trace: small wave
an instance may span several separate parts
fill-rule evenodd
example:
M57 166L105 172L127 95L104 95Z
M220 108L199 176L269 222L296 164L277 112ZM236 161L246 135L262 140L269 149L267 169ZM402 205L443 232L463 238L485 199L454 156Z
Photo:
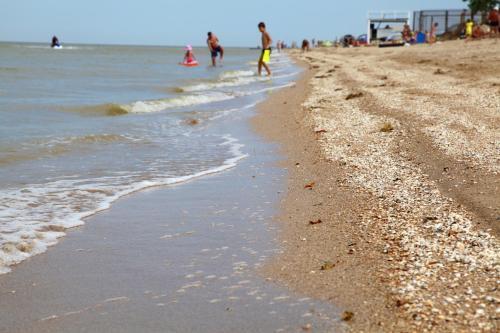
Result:
M184 107L205 104L227 100L234 98L235 97L224 93L210 93L212 94L198 95L191 95L183 96L167 99L144 101L138 101L130 104L122 105L120 106L129 113L147 113L163 111L167 109L179 107Z
M61 48L57 48L54 50L91 50L95 49L95 47L87 46L76 46L62 45L62 47ZM16 44L15 47L31 49L44 49L49 50L54 49L49 45L28 45Z
M55 245L60 237L64 236L66 229L76 227L84 224L83 219L109 208L113 202L124 196L150 187L170 185L185 182L208 175L221 172L236 166L239 161L248 156L241 151L243 146L236 139L229 136L222 136L224 141L220 146L227 146L231 157L222 162L221 165L196 172L185 176L175 177L156 178L152 180L140 180L142 177L136 177L137 181L131 180L133 176L129 174L122 176L106 177L91 179L63 179L44 184L37 184L21 189L7 189L0 191L0 274L9 272L12 266L34 255L45 252L49 246Z
M234 71L228 71L221 74L220 77L222 80L227 79L229 79L243 77L255 76L255 72L250 70L236 70Z
M274 79L280 79L294 76L300 73L299 72L295 72L269 77L259 77L255 75L252 71L252 75L244 76L236 76L233 78L212 82L207 82L193 85L189 86L173 88L175 92L196 92L217 89L235 87L243 86L251 84L257 82L263 82L270 81Z
M194 92L205 91L215 89L226 88L247 85L258 81L260 79L257 77L239 77L231 79L219 81L202 83L194 85L179 88L177 88L183 92Z
M296 84L295 82L292 82L285 84L262 89L253 91L246 93L241 94L244 96L253 95L269 92L271 92L275 90L279 90L285 88L295 86Z
M234 98L235 97L224 93L213 92L215 93L199 95L190 95L182 96L166 99L139 101L128 104L105 104L101 105L70 108L63 109L68 111L80 112L86 114L93 114L111 116L118 116L133 113L149 113L160 112L171 108L192 106L227 100Z
M109 134L103 133L105 134L93 134L81 136L75 136L64 138L59 138L51 139L48 143L48 145L57 145L64 144L62 145L75 144L89 144L106 143L110 143L126 141L129 139L123 135L113 134Z
M65 111L79 112L85 114L91 114L111 116L118 116L127 114L129 111L123 107L119 104L108 103L108 104L97 105L93 106L85 106L79 107L63 108L64 112Z
M0 166L5 166L23 162L35 160L47 157L54 157L69 152L68 148L62 145L57 145L57 146L37 148L24 148L20 150L11 149L7 151L0 151Z
M194 119L197 120L207 121L209 120L211 121L222 118L230 114L237 112L243 111L254 107L263 100L258 100L254 102L240 107L222 110L205 111L199 112L201 111L183 112L182 111L181 115L186 118L183 124L189 124L191 125L190 121Z
M119 142L136 142L139 140L122 135L112 134L91 134L91 135L64 137L59 137L48 139L41 139L35 140L16 146L0 146L0 166L4 166L22 162L59 156L72 151L77 147L99 144L105 144Z
M0 74L1 72L8 73L14 73L19 72L23 69L20 68L12 67L0 67Z

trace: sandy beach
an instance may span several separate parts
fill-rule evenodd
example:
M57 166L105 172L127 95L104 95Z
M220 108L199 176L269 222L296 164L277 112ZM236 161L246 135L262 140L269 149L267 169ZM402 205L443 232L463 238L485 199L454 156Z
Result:
M498 76L500 43L494 39L467 43L457 41L405 48L318 49L308 53L293 52L292 56L306 68L305 74L295 87L280 91L264 104L253 125L268 138L281 143L289 176L287 197L282 202L282 213L277 219L282 230L280 236L285 252L263 268L263 273L280 281L293 289L334 303L345 311L343 315L354 332L406 332L411 331L466 332L497 331L499 314L498 272L500 255L498 174L500 145L500 81Z
M316 49L307 53L290 50L289 55L304 69L300 79L280 90L266 90L267 99L259 105L256 117L249 107L214 126L237 133L243 156L232 169L173 186L156 187L121 198L111 208L86 219L83 226L69 230L67 237L48 251L17 264L11 273L0 276L0 332L343 332L497 332L500 296L498 285L500 255L499 226L500 79L498 75L500 43L492 40L468 43L460 41L404 48Z

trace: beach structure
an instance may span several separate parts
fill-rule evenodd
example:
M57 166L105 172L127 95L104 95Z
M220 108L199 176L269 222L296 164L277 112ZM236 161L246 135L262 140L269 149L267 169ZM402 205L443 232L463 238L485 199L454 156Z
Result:
M367 40L367 44L369 44L373 41L382 39L383 38L387 38L397 33L401 33L405 24L410 24L411 16L411 12L401 11L372 11L367 13L367 23L368 27Z
M461 9L445 9L441 10L425 10L415 11L413 14L413 31L430 31L434 23L439 23L437 33L438 35L449 34L454 34L458 33L467 19L471 18L471 13L469 10ZM475 16L479 17L483 14L479 13Z

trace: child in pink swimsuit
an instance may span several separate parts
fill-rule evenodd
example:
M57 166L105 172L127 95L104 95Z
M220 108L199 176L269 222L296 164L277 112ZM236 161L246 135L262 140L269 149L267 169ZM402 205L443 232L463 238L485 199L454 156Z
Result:
M192 46L191 45L187 45L185 48L186 53L184 59L184 64L197 64L197 61L194 55Z

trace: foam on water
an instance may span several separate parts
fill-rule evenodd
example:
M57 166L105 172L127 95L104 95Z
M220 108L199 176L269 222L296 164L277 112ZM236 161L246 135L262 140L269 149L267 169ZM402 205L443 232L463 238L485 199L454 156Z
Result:
M234 71L228 71L220 75L220 78L224 80L224 79L228 79L244 77L248 77L255 76L255 72L251 70L238 70Z
M15 47L30 49L51 50L94 50L95 48L96 47L88 46L83 46L65 45L61 45L61 47L57 48L52 48L51 45L30 45L16 44Z
M164 99L144 101L138 101L128 104L108 104L95 106L72 108L73 111L77 111L85 113L91 113L102 114L110 116L115 116L133 113L154 113L163 111L174 108L193 106L206 104L230 100L239 97L254 95L265 92L279 89L290 86L290 82L288 84L276 86L268 88L245 91L223 92L213 91L209 93L196 95L187 95L168 99ZM239 87L259 81L265 82L274 79L285 78L295 76L298 72L288 74L274 77L261 77L249 78L245 84L244 80L232 82L223 82L202 84L186 87L186 91L206 91L226 87Z
M213 93L200 95L190 95L167 99L144 101L138 101L131 104L120 105L122 109L126 110L129 113L142 113L159 112L171 108L191 106L223 101L234 98L235 97L224 93L214 92Z
M70 179L58 180L42 184L35 184L19 189L4 189L0 193L0 273L10 272L10 267L34 255L45 252L48 247L57 243L57 239L65 235L65 230L85 224L83 219L98 212L109 208L112 203L121 197L148 187L177 184L222 171L235 167L238 161L248 156L242 152L243 145L229 135L224 135L222 146L226 147L232 156L224 161L221 165L178 177L155 177L149 180L142 180L134 174L88 179Z
M221 75L221 79L214 82L210 82L197 84L180 88L180 91L187 92L196 92L217 89L232 87L239 87L247 85L258 82L263 82L290 77L297 75L300 72L294 72L286 74L280 75L276 75L269 77L260 77L256 75L256 73L249 71L237 71L237 72L225 74ZM252 75L248 75L248 73L252 73Z
M225 93L219 92L210 92L210 93L195 95L186 95L172 98L152 100L138 101L126 104L106 104L94 106L76 107L63 109L66 110L90 114L100 114L110 116L118 116L133 113L154 113L164 111L168 109L192 106L200 105L229 100L235 97Z
M230 87L234 87L246 85L253 83L260 79L257 77L246 76L248 77L243 77L220 80L215 82L210 82L197 84L180 88L181 91L186 92L192 92L205 91L213 89L217 89Z

